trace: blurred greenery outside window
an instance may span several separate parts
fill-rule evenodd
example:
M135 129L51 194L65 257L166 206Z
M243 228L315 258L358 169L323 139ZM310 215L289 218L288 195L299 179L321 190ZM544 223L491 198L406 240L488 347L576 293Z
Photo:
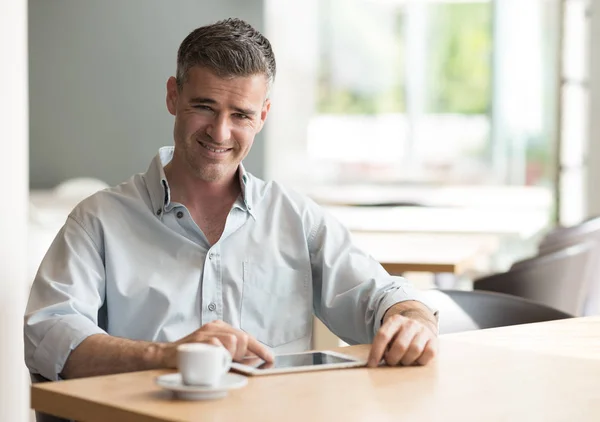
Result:
M493 142L493 122L494 89L494 3L489 1L324 0L319 3L319 38L320 56L318 72L316 113L309 126L309 158L329 170L325 177L340 182L396 182L473 184L490 183L513 183L495 169ZM507 141L521 143L522 176L517 184L549 186L553 183L554 160L550 130L533 129L520 133ZM542 61L552 60L553 51L539 53ZM511 161L514 150L505 148L503 160ZM541 104L545 100L540 98L531 104ZM551 75L539 75L539 79L551 78Z

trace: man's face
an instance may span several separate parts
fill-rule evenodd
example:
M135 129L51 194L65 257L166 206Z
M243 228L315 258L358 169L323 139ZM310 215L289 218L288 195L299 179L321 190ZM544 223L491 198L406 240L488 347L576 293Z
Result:
M175 78L171 77L167 83L167 108L175 117L174 133L175 153L174 162L181 163L196 177L209 182L222 180L232 177L236 172L240 162L246 157L253 143L254 137L262 129L270 107L270 103L267 97L267 83L265 75L255 75L247 77L221 78L205 67L193 67L188 72L187 79L179 90Z

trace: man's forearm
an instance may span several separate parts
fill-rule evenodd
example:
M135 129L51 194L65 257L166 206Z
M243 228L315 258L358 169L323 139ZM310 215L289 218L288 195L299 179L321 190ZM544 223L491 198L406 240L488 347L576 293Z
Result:
M421 302L411 300L397 303L389 308L384 315L382 322L384 322L393 315L398 314L407 318L416 320L424 324L436 334L438 333L438 325L436 317L430 309Z
M136 371L161 368L168 366L166 362L173 361L166 355L172 351L166 350L166 344L138 341L101 334L96 334L87 338L74 349L69 356L60 376L66 379Z

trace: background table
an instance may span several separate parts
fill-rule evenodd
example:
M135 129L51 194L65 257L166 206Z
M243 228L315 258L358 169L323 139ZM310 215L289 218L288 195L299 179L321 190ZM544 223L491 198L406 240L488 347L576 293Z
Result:
M410 367L340 370L250 378L248 387L233 391L225 399L202 402L173 401L169 392L163 391L152 382L155 377L169 371L149 371L34 385L32 389L32 406L38 410L87 421L278 421L390 421L407 420L430 421L571 421L583 422L600 420L600 316L510 327L442 336L440 340L440 355L436 361L425 367ZM368 354L369 346L344 347L344 352L364 357Z
M498 249L499 241L497 237L480 235L476 236L442 235L368 232L352 232L352 236L356 245L378 260L389 273L394 274L409 272L450 273L461 275L471 271L476 271L480 265Z

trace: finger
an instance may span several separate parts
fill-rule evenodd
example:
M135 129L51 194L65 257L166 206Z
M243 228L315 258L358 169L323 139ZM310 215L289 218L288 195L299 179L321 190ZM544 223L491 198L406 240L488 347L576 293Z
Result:
M411 344L413 339L418 332L418 328L410 321L405 321L399 330L385 355L386 364L390 366L396 366L404 356L408 350Z
M272 362L264 362L263 364L258 367L261 369L269 369L273 367L274 365L274 363Z
M417 360L417 363L421 365L425 365L431 361L435 358L437 354L438 346L437 338L431 338L427 343L421 355Z
M208 334L210 335L217 335L223 344L230 352L234 361L241 361L247 353L248 349L248 341L249 337L248 334L241 330L235 328L225 322L219 320L215 320L202 326L198 332L204 335Z
M224 347L228 350L232 357L236 356L237 346L237 336L229 332L222 333L212 333L221 342Z
M211 337L206 340L203 340L202 343L210 344L216 346L220 347L224 347L220 340L216 337Z
M380 328L375 337L372 344L368 360L368 367L376 367L382 359L388 345L392 340L405 319L405 318L399 315L394 315L387 320Z
M272 362L274 359L273 355L269 348L268 348L262 344L252 336L248 335L247 351L254 353L258 357L262 359L267 362Z
M400 360L400 364L407 366L414 364L423 352L425 347L429 340L429 336L421 330L421 331L416 333L406 351L404 355Z
M249 357L251 358L246 358L242 359L243 364L251 366L255 366L263 364L265 362L263 359L256 357Z
M234 361L239 361L243 360L246 354L248 343L248 335L245 333L240 331L235 333L237 340L236 354L232 356Z

